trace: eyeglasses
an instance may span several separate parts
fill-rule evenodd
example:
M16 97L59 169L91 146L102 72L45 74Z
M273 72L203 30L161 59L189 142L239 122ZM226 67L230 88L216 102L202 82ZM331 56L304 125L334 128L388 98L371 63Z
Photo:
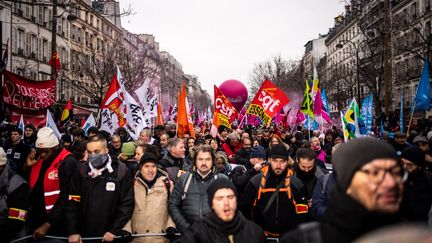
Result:
M369 177L371 182L379 184L384 180L386 172L387 173L389 173L392 178L397 182L405 182L408 176L408 174L405 170L404 171L400 165L395 165L395 166L385 169L376 169L378 168L364 169L363 169L359 171L364 173Z

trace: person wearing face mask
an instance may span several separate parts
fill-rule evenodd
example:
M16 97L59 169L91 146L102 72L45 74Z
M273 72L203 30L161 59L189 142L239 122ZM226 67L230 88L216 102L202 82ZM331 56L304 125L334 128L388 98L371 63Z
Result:
M294 165L294 172L296 177L302 182L305 187L307 198L309 202L311 202L313 191L315 186L317 182L317 178L325 174L325 173L321 168L317 166L315 161L316 157L315 153L312 149L308 148L301 148L297 150L296 161Z
M36 150L32 150L27 158L26 166L30 171L30 177L29 184L31 189L30 200L29 223L30 229L33 233L33 238L38 239L43 237L47 234L64 236L65 232L64 226L65 222L65 211L69 190L69 185L74 173L78 167L78 162L71 154L71 153L59 145L59 141L51 128L44 127L39 130L37 135L36 146Z
M134 209L134 201L133 180L125 164L119 162L117 158L111 157L108 153L107 141L102 137L98 135L91 138L87 144L87 163L82 163L73 178L70 185L69 198L66 211L66 228L69 242L81 242L81 237L103 237L103 241L110 242L114 240L116 235L121 234L123 228L131 217Z

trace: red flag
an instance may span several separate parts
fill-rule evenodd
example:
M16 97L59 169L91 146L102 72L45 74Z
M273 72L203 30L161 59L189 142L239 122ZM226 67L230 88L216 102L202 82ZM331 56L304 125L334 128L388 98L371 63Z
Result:
M285 93L276 86L269 80L265 80L257 94L252 102L249 106L247 110L247 114L255 115L259 117L262 123L268 126L271 122L273 117L279 112L281 108L287 104L289 100Z
M58 54L56 51L53 51L51 59L50 58L49 63L55 70L56 75L57 75L61 68L61 66Z
M237 117L238 116L238 112L237 111L231 103L217 87L218 86L214 86L214 111L213 124L217 129L220 125L224 125L226 127L231 128L231 125Z
M82 117L81 124L81 128L83 128L86 122L87 121L83 118Z
M114 112L117 117L118 121L118 127L122 127L127 124L125 115L126 117L125 110L126 112L126 107L124 104L125 101L123 91L119 82L117 78L117 74L115 74L112 79L111 83L108 89L105 97L103 101L101 106L101 110L105 108L106 108Z
M66 120L71 118L72 112L72 101L73 100L69 99L66 104L63 110L61 118L61 122L67 121Z

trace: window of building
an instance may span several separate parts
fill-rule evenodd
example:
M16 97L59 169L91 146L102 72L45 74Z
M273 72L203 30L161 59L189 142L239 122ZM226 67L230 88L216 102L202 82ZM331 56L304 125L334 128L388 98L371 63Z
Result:
M45 39L43 39L42 49L43 61L43 62L47 62L48 60L48 41Z
M33 34L31 36L31 55L32 55L36 56L37 50L38 49L37 44L38 43L37 36Z
M24 44L24 37L25 39L24 34L25 36L24 30L20 29L18 29L17 32L17 51L19 54L23 54Z

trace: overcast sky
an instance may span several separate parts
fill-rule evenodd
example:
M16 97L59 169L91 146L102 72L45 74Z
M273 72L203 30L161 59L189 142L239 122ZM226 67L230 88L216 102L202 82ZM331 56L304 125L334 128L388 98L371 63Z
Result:
M343 12L344 6L343 1L339 0L120 0L120 7L125 10L130 5L136 14L122 18L122 25L131 32L153 34L160 45L160 50L168 51L182 64L184 73L197 75L203 87L213 96L213 84L218 85L228 79L239 79L247 86L250 74L255 64L265 61L276 55L281 54L283 58L296 59L301 59L306 42L317 37L319 33L324 34L333 26L335 16Z

